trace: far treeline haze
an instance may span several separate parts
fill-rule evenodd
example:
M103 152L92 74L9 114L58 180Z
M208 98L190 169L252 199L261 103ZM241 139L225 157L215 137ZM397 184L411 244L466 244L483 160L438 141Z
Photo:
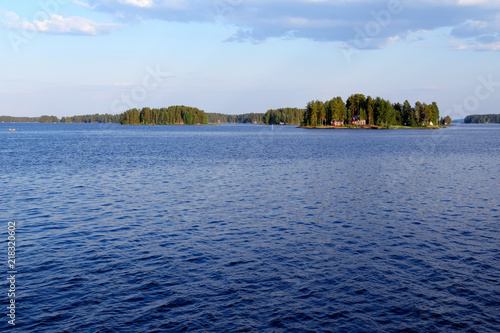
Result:
M435 102L428 104L417 101L413 106L407 100L403 103L392 103L379 97L374 98L360 94L353 94L344 102L340 96L324 102L318 100L309 102L304 109L290 107L269 110L265 113L232 114L208 113L195 107L181 106L172 106L165 108L153 108L145 107L141 109L134 108L117 115L109 114L92 114L58 118L57 116L25 117L0 116L0 122L9 123L31 122L38 123L118 123L126 125L185 125L217 123L246 123L276 125L329 126L333 124L350 125L353 118L361 120L368 125L385 127L394 126L427 126L433 124L451 124L451 118L448 116L440 118L439 108ZM467 116L464 123L500 123L500 115L477 115Z
M488 124L488 123L492 124L496 123L500 123L500 114L487 114L483 115L471 115L467 116L464 120L464 123L479 123Z

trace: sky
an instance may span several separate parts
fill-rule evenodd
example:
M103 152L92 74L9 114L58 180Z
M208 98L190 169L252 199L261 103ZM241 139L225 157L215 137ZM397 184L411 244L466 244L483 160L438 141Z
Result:
M23 116L53 115L57 117L101 113L117 114L132 108L184 105L226 114L259 113L282 107L304 107L311 100L327 100L340 95L345 100L352 94L359 93L398 102L437 102L441 115L459 119L471 114L500 113L500 0L264 0L66 0L14 1L0 0L0 115Z

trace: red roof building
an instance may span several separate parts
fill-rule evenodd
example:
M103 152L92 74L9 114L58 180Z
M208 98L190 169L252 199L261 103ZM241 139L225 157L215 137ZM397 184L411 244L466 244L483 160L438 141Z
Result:
M362 125L366 125L366 120L360 119L360 117L358 116L353 116L351 119L351 125L362 126Z

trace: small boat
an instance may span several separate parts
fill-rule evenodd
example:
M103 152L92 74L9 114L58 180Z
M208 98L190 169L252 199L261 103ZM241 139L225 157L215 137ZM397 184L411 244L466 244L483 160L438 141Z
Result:
M16 131L16 129L10 128L9 131Z

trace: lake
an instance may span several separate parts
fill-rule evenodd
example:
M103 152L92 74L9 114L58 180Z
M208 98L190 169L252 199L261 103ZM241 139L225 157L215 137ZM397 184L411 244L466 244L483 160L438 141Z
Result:
M500 196L500 125L460 125L439 130L309 130L286 126L234 125L206 126L127 126L100 124L0 124L0 217L3 236L7 239L7 222L16 220L16 330L27 332L450 332L500 332L500 250L499 246ZM4 268L0 286L4 299L1 327L8 327L7 241L3 243Z

